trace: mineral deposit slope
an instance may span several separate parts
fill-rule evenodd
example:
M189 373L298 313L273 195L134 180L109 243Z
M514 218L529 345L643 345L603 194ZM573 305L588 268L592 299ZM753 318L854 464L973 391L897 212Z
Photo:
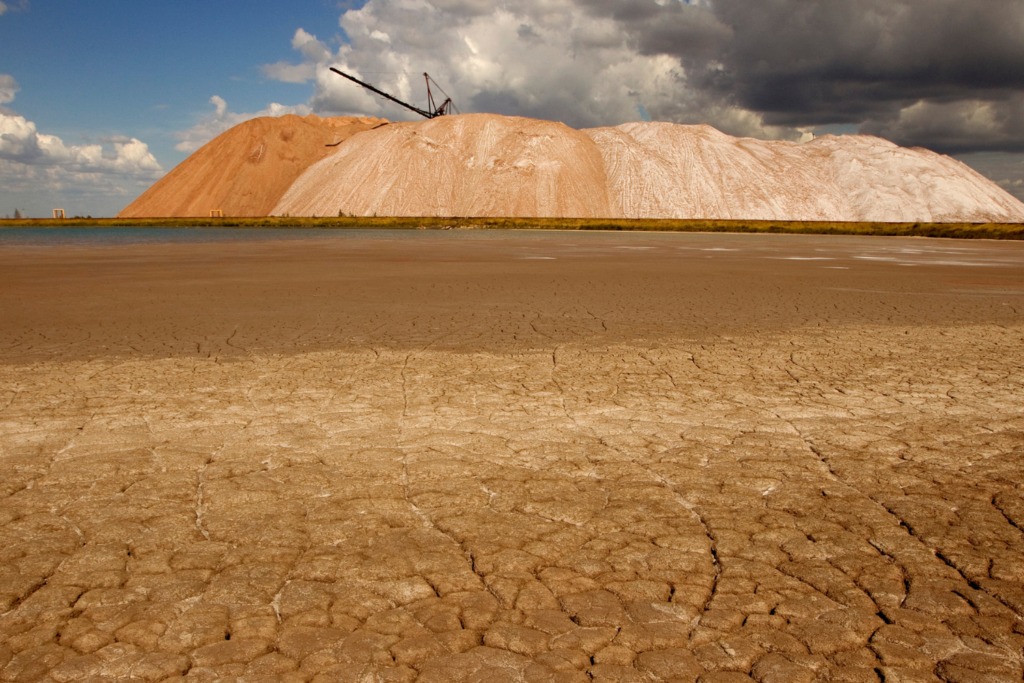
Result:
M966 165L952 158L921 148L904 148L882 139L869 136L825 136L803 146L828 161L826 171L834 192L845 201L841 206L858 220L873 221L910 221L943 222L971 221L1018 222L1024 220L1024 204Z
M731 137L708 126L686 126L664 123L632 123L613 128L603 128L586 131L598 146L604 159L609 191L617 215L629 218L670 218L835 220L841 213L832 196L820 192L821 161L818 155L805 154L794 143L772 143Z
M312 166L287 192L272 213L302 216L348 215L439 216L567 216L604 217L614 214L609 205L602 160L599 151L587 136L560 123L494 115L467 115L436 118L422 123L389 125L349 139L333 155Z
M217 137L197 151L150 188L120 213L120 217L207 217L215 209L229 216L266 216L297 177L312 164L334 151L333 144L381 123L379 119L343 117L333 118L287 115L282 117L261 117L244 122Z
M548 121L480 114L433 119L428 122L387 126L349 139L333 154L304 172L271 213L298 216L357 215L579 217L837 221L917 221L1024 222L1024 204L958 161L926 150L902 148L882 139L865 136L824 137L805 143L734 138L709 127L647 122L579 131Z

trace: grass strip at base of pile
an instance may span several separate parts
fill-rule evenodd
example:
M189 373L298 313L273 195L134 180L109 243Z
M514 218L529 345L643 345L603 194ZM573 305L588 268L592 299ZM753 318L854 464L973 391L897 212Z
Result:
M1005 239L1024 240L1024 223L850 222L710 220L693 219L502 218L484 217L304 217L270 216L261 217L130 218L0 219L0 228L83 228L90 227L113 228L263 228L326 229L422 229L426 230L471 229L603 231L774 233L909 236L947 238Z

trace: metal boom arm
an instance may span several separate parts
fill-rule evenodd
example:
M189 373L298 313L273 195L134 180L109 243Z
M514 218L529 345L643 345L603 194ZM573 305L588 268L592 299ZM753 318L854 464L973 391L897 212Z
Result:
M334 67L330 67L330 70L385 98L398 104L426 118L431 119L446 112L442 111L432 112L422 109L400 100L393 96Z

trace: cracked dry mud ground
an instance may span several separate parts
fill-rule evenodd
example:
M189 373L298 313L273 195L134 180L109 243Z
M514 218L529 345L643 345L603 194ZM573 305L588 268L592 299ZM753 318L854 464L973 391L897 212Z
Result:
M1024 646L1024 247L1012 244L747 236L510 236L459 240L432 234L411 239L0 249L0 521L0 680L108 680L463 681L1020 681Z

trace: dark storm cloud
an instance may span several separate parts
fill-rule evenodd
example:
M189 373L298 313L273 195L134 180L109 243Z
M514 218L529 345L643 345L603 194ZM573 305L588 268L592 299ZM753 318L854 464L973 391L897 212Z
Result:
M1024 148L1024 0L515 0L369 0L342 14L341 27L349 39L335 52L301 29L293 42L304 63L271 65L264 72L285 82L315 78L314 110L401 116L364 93L337 82L325 67L338 64L376 77L383 89L415 98L414 73L438 73L466 111L487 111L561 120L578 127L609 125L645 118L686 123L709 123L730 134L799 140L813 132L857 131L884 136L900 144L922 146L948 153Z
M687 71L686 86L708 100L740 107L762 115L765 124L797 128L850 123L905 143L923 144L945 151L1024 146L1024 134L1016 123L1021 110L1013 95L1024 92L1024 3L1020 0L711 0L694 3L614 0L576 0L587 12L614 19L627 33L640 53L676 56Z
M862 115L875 116L920 99L971 99L1003 90L1024 88L1024 4L1018 0L983 0L977 3L960 0L819 0L773 0L755 3L738 0L717 0L714 9L717 17L736 32L725 57L739 104L768 114L774 122L788 124L826 123L848 121Z
M700 59L713 58L727 48L732 37L732 29L720 21L711 10L706 7L675 1L662 5L652 0L643 0L639 2L625 2L621 0L578 0L578 4L594 15L611 18L626 30L639 52L643 54L672 54L679 57L684 63Z
M902 110L892 119L867 121L861 126L864 132L884 137L906 146L923 146L945 153L953 154L986 151L1003 151L1024 152L1024 93L1018 93L1011 97L991 101L977 100L942 102L921 101Z

